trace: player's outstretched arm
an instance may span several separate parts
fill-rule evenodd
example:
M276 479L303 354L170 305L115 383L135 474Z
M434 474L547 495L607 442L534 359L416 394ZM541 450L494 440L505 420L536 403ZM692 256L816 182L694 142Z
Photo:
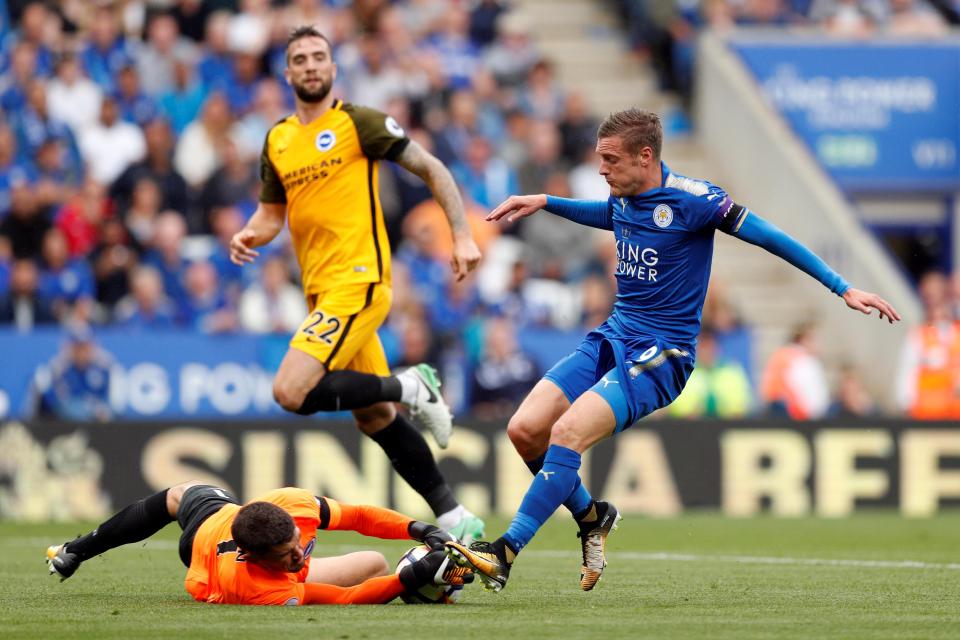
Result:
M892 306L876 294L854 289L838 274L834 271L820 258L806 247L771 223L752 212L743 210L739 226L729 233L747 242L761 247L783 259L816 279L833 292L842 297L849 307L869 315L876 308L879 312L879 317L891 323L900 320L900 316Z
M405 586L398 575L387 575L368 579L361 584L350 587L342 587L328 584L304 583L304 592L303 605L333 604L385 604L398 596L405 590Z
M436 158L412 139L396 159L396 163L422 179L429 187L433 195L444 211L451 229L453 241L453 254L451 258L451 266L457 281L463 280L467 274L478 266L481 258L481 253L474 240L467 221L463 202L456 184L449 170Z
M489 221L499 220L506 216L508 223L531 215L542 209L583 225L612 231L612 214L608 201L579 200L564 198L543 194L536 195L512 196L495 208L485 219Z
M283 227L286 215L286 205L282 203L274 203L260 202L255 212L245 227L233 236L230 243L230 259L234 264L241 265L252 262L260 255L254 248L267 244L279 234Z

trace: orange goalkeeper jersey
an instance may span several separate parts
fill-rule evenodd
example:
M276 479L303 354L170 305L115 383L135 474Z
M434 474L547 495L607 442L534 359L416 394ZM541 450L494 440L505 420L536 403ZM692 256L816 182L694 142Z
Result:
M277 505L289 513L299 529L306 562L298 573L270 571L246 561L232 539L231 526L241 505L227 504L204 522L197 531L193 544L191 562L185 581L186 589L196 601L211 603L265 605L338 604L368 604L385 603L399 595L404 589L396 575L374 578L354 587L305 583L309 571L310 557L318 529L351 530L367 535L390 539L408 539L410 518L389 510L376 507L345 505L328 498L318 498L305 489L285 488L270 492L256 499Z

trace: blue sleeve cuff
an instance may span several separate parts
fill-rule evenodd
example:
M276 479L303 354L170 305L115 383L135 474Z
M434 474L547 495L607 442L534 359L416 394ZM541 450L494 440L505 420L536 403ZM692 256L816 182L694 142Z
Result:
M612 215L607 201L579 200L564 198L548 195L545 210L554 214L584 225L607 230L612 230Z
M745 241L765 249L813 277L834 293L841 296L850 288L850 284L834 271L820 258L806 247L771 223L751 212L747 212L738 229L734 230L733 234Z

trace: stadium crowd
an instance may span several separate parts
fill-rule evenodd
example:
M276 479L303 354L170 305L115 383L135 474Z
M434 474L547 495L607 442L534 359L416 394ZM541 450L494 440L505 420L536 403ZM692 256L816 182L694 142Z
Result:
M552 216L535 216L507 228L483 222L484 213L511 193L548 193L579 198L606 199L608 191L592 151L598 122L575 87L561 86L529 37L529 26L501 0L325 0L116 0L0 1L0 323L25 332L43 324L116 326L132 332L180 329L212 334L241 332L291 334L307 314L288 237L273 242L257 262L242 269L228 261L228 241L255 209L260 184L257 167L267 129L292 110L291 94L283 79L285 36L294 25L315 24L331 39L339 72L334 91L344 99L390 112L413 138L452 168L485 262L478 274L458 284L449 270L450 243L442 211L421 181L389 162L380 174L382 203L394 253L394 305L382 335L392 364L466 362L462 391L482 417L505 417L548 366L523 348L517 336L529 331L584 331L606 318L613 303L615 248L609 235ZM754 413L768 403L797 418L874 411L854 371L845 371L831 409L829 388L801 415L792 410L789 385L750 371L750 335L718 288L707 302L699 365L688 394L671 409L674 415L734 417ZM637 50L648 53L666 88L689 94L690 26L728 20L781 24L798 19L848 22L851 12L864 11L872 25L892 25L904 6L921 6L919 0L782 2L767 0L663 3L621 0ZM787 364L804 344L802 329L775 374L789 378ZM87 344L93 338L81 331L70 344ZM953 308L960 306L960 279L955 279ZM923 12L931 24L942 14Z

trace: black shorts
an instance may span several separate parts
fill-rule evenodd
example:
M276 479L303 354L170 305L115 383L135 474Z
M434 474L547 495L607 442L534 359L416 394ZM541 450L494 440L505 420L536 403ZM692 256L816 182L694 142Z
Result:
M239 504L238 500L230 493L224 489L208 485L195 485L188 488L183 494L178 511L177 520L183 532L179 542L179 552L180 558L184 565L189 568L192 554L192 545L197 531L204 521L222 508L225 504Z

